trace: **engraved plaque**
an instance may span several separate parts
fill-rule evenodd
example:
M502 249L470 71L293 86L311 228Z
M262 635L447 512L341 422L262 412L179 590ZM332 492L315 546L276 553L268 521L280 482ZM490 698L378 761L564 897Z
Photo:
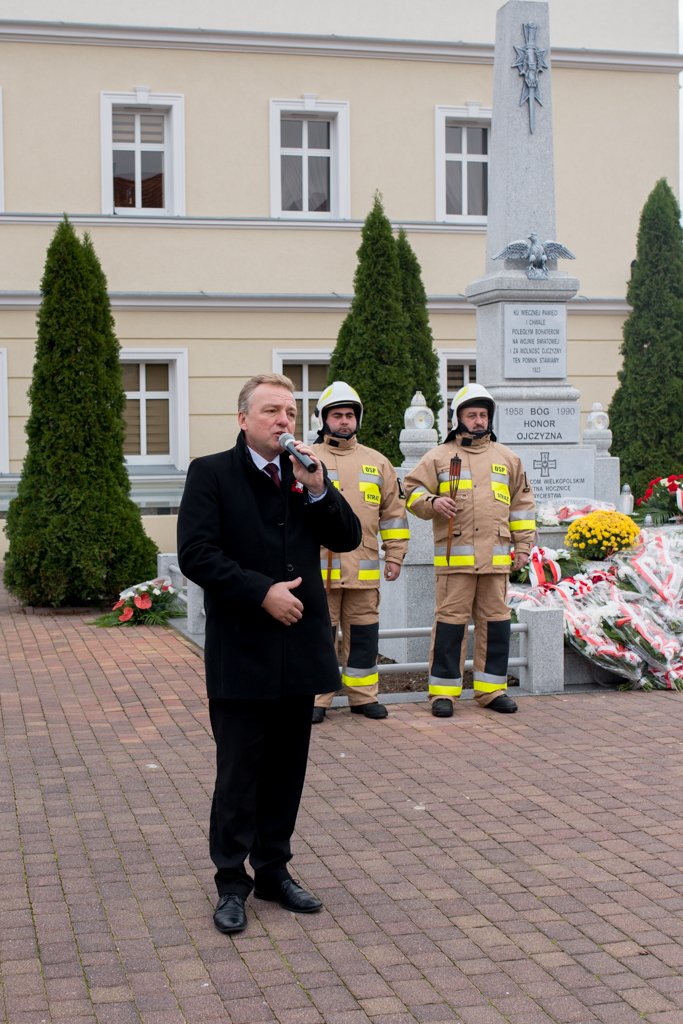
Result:
M581 441L579 401L561 402L544 401L528 402L501 401L496 404L497 424L495 431L499 441L504 444L534 444L549 443L562 444L577 443Z
M566 377L567 326L566 303L543 303L504 303L504 370L506 378L557 379Z

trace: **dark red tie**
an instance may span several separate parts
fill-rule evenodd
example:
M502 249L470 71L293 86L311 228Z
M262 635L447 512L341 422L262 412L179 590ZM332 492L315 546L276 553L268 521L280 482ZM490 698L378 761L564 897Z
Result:
M279 473L277 467L272 463L268 463L263 467L265 472L270 476L274 484L280 489L281 485Z

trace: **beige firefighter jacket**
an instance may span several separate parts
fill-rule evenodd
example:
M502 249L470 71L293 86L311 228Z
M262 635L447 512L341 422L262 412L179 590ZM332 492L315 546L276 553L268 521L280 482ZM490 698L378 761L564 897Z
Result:
M456 440L445 443L428 452L404 480L408 510L419 518L432 519L434 538L434 563L437 575L455 572L476 573L509 573L511 569L511 543L518 552L529 553L534 542L535 532L534 497L526 478L520 458L508 448L488 438L471 439L471 446L461 444L463 438L460 434ZM462 460L460 481L456 499L457 511L453 524L450 563L446 563L449 518L433 510L433 500L439 496L448 496L450 491L449 476L451 459L457 453Z
M405 502L401 497L396 472L388 459L377 451L359 444L355 436L348 440L340 440L326 436L324 442L312 445L312 451L324 462L331 480L344 496L360 520L363 532L361 545L354 551L342 553L333 552L331 564L331 588L363 589L378 588L380 584L380 566L377 533L381 535L383 551L387 560L402 564L408 545L409 533ZM323 581L327 582L328 550L321 547L320 560Z

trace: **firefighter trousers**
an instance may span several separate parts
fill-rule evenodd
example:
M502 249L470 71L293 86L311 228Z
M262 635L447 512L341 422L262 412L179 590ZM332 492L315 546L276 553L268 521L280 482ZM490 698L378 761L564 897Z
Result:
M486 574L453 573L436 576L436 613L432 633L429 667L429 701L444 697L454 700L460 696L467 644L467 629L471 617L475 623L473 669L475 698L480 706L485 706L506 690L510 635L510 610L507 604L508 575L493 573Z
M379 607L380 597L379 588L355 589L333 588L327 596L334 641L336 645L338 627L341 622L342 636L342 686L351 706L377 702L378 688L377 657L378 651ZM331 706L335 692L316 695L315 706L327 708Z

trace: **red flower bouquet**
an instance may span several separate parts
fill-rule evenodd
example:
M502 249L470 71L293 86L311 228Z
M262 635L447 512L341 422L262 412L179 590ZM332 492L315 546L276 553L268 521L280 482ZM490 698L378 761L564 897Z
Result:
M653 526L661 525L670 521L676 521L680 522L683 518L683 475L673 475L657 478L650 482L644 495L637 500L633 518L639 525L643 524L646 515L651 515Z
M113 606L111 611L95 621L95 625L107 627L125 625L164 625L170 617L186 616L186 609L177 589L173 587L169 579L159 578L138 585L121 593L120 598Z

